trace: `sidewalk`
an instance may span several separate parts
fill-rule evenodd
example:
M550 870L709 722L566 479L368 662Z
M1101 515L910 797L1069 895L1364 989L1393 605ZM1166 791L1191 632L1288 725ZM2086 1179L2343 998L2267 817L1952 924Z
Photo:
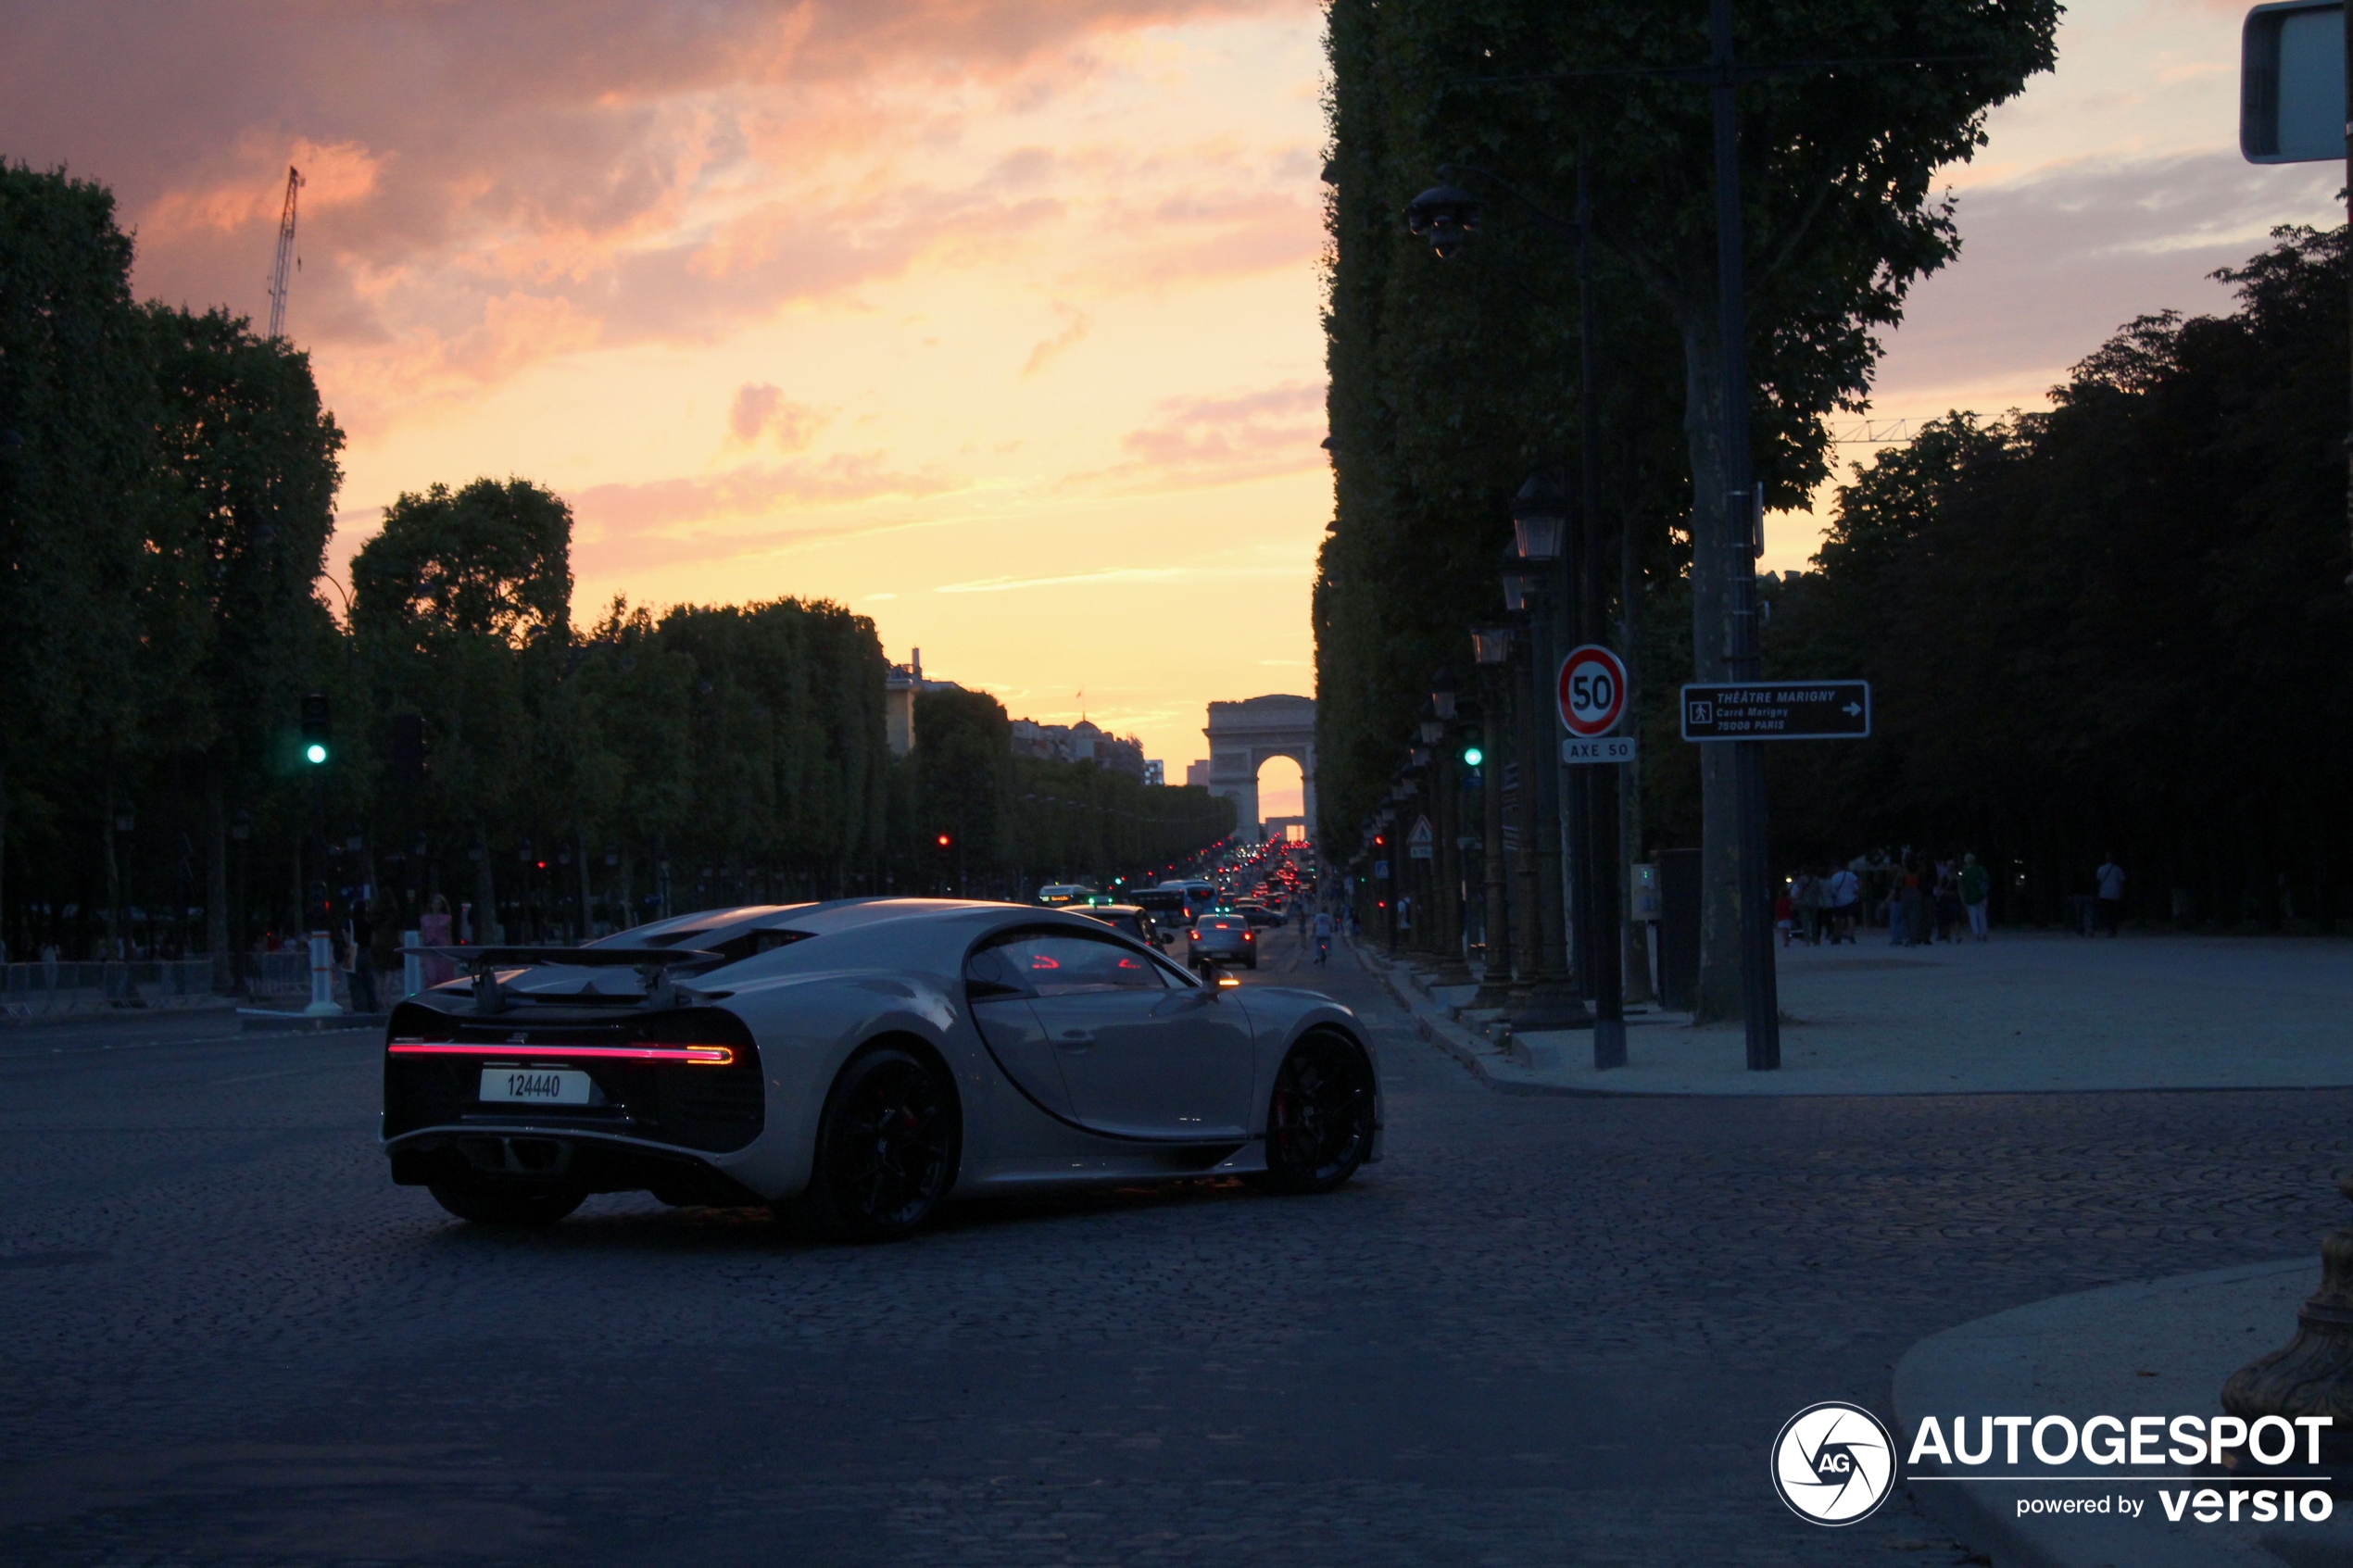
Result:
M1894 1426L1906 1455L1922 1417L1935 1414L1948 1433L1958 1416L2062 1414L2079 1423L2092 1415L2215 1415L2222 1382L2236 1367L2287 1342L2295 1329L2296 1308L2320 1281L2318 1253L2305 1258L2123 1286L2053 1298L1961 1325L1913 1346L1894 1372ZM2133 1484L2108 1478L2105 1491L2148 1500L2141 1517L2017 1514L2018 1499L2049 1489L1993 1482L1938 1480L1942 1467L1926 1460L1906 1470L1906 1485L1920 1509L2000 1568L2346 1568L2353 1563L2353 1503L2341 1499L2330 1520L2283 1524L2170 1523L2159 1505L2158 1482ZM2183 1474L2190 1486L2226 1486L2226 1481ZM2078 1461L2066 1473L2103 1476ZM2182 1478L2161 1484L2179 1491Z
M1686 1014L1629 1012L1629 1066L1604 1074L1592 1069L1590 1033L1539 1033L1513 1040L1490 1018L1460 1012L1471 988L1429 988L1403 960L1393 964L1362 941L1356 950L1370 971L1385 977L1428 1037L1501 1091L1529 1093L1715 1095L1857 1095L2353 1086L2353 944L2331 939L2148 936L2112 940L2033 933L1999 933L1992 942L1896 949L1867 937L1859 946L1778 950L1783 1066L1778 1073L1747 1073L1739 1025L1692 1026Z

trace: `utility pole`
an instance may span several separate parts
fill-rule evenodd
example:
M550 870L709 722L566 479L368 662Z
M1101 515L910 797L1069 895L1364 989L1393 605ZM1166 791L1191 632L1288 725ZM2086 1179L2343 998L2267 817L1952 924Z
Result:
M296 220L297 192L305 182L296 168L290 166L277 239L274 269L269 293L271 303L267 336L273 343L283 338L290 268L299 266L294 253Z

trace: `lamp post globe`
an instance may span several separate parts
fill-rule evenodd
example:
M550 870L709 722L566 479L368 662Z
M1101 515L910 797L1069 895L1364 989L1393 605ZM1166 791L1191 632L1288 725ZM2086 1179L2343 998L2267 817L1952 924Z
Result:
M1556 477L1542 470L1530 475L1514 497L1511 509L1518 558L1529 563L1552 563L1560 558L1569 513L1569 498Z
M1404 210L1409 232L1427 241L1436 256L1442 259L1452 257L1461 247L1466 237L1478 231L1479 204L1469 193L1443 183L1422 192L1410 201Z

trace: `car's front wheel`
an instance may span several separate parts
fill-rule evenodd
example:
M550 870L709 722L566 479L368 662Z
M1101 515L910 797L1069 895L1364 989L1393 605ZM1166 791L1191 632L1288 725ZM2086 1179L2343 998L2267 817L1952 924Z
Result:
M951 1084L935 1064L905 1049L884 1046L853 1060L837 1078L820 1119L812 1179L801 1207L821 1231L839 1239L862 1242L899 1239L915 1231L931 1214L954 1183L961 1152L960 1114Z
M1271 1191L1293 1195L1329 1192L1348 1181L1370 1153L1375 1132L1376 1089L1369 1061L1355 1043L1334 1032L1318 1030L1304 1036L1292 1048L1278 1071L1270 1099L1265 1141L1266 1169L1260 1185Z
M572 1188L522 1189L434 1184L428 1188L435 1200L449 1213L472 1223L503 1226L533 1226L551 1224L565 1218L581 1205L586 1194Z

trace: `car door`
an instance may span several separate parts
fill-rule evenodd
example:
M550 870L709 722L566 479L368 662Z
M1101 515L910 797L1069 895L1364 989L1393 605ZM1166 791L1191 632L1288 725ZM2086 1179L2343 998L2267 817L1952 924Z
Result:
M1033 1010L1057 1059L1078 1122L1091 1130L1124 1137L1214 1141L1244 1136L1253 1063L1252 1034L1242 1009L1221 1002L1216 987L1201 985L1130 945L1104 936L1060 932L1021 937L1002 947L1006 959L1027 973Z
M1018 936L986 944L968 958L965 972L966 1002L986 1047L1009 1079L1029 1098L1052 1114L1067 1121L1077 1119L1060 1059L1032 1005L1034 998L1024 952L1014 949Z

